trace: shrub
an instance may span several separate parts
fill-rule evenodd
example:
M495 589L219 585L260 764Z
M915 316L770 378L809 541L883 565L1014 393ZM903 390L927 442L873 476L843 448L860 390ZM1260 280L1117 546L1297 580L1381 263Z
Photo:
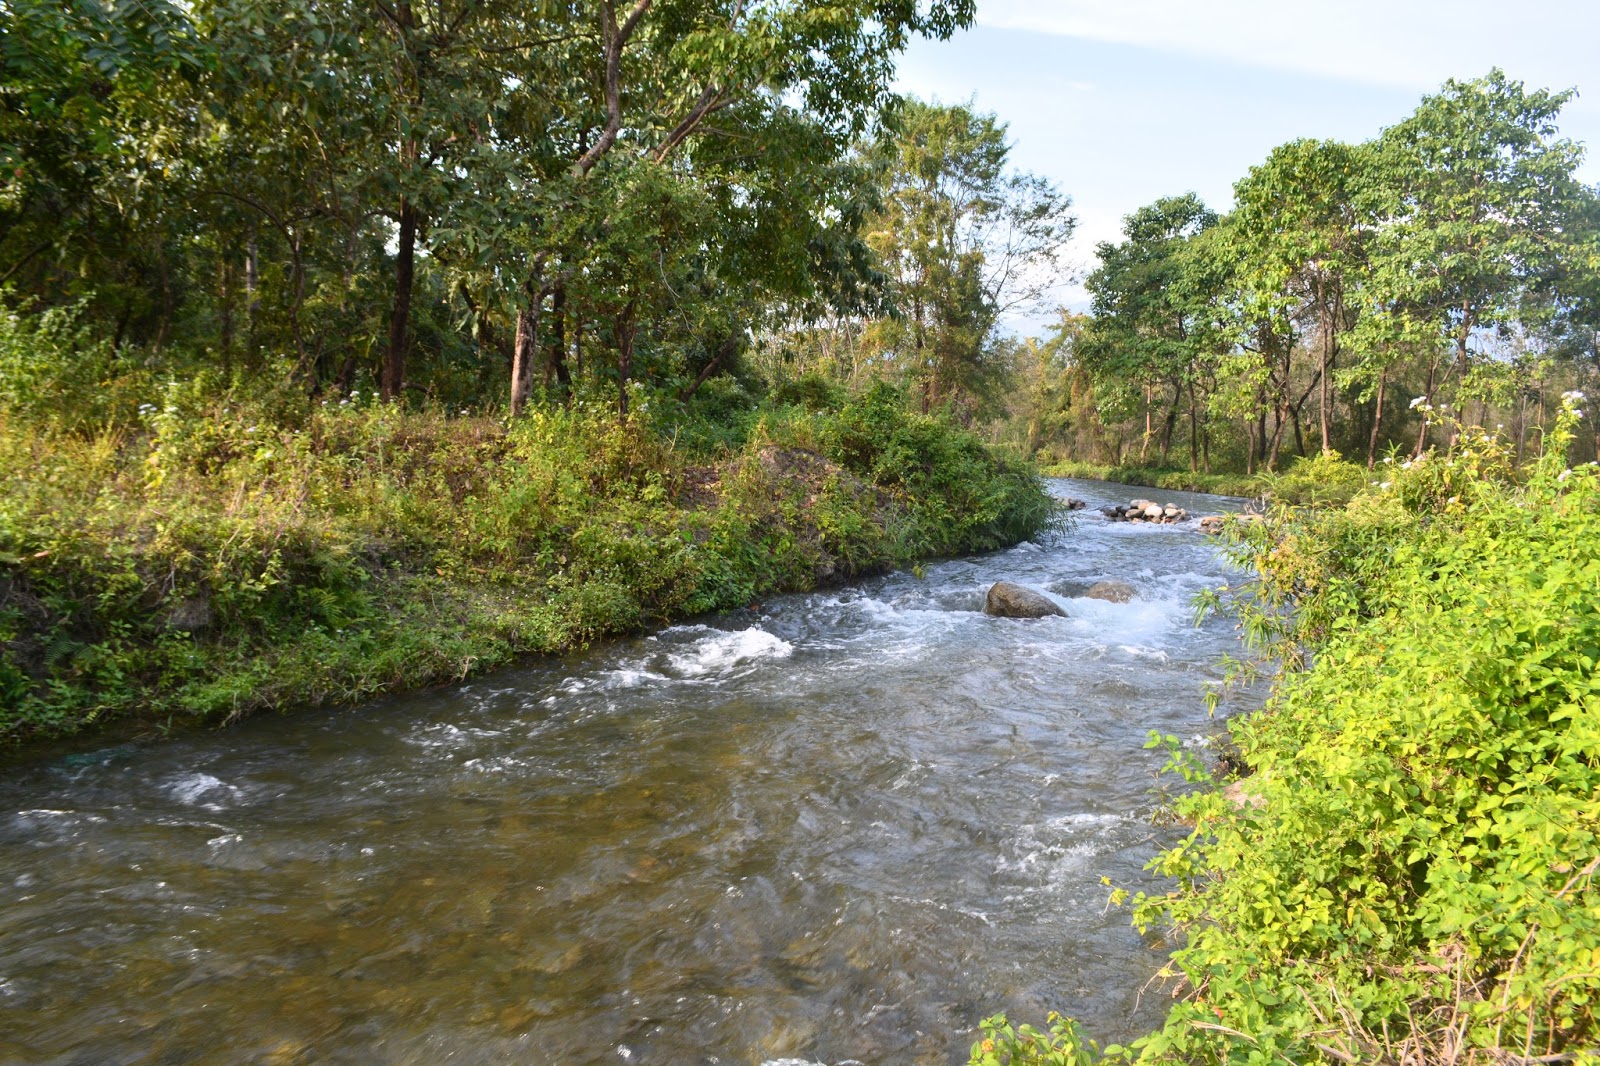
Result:
M1238 607L1252 633L1287 666L1264 710L1229 723L1254 797L1244 805L1204 788L1176 804L1195 832L1151 863L1176 888L1135 902L1138 925L1171 927L1183 940L1166 972L1181 993L1161 1028L1116 1054L1149 1063L1594 1061L1600 1034L1600 681L1600 468L1565 469L1561 459L1575 419L1570 401L1545 457L1524 483L1513 481L1502 443L1477 432L1460 434L1452 454L1386 465L1384 477L1337 508L1280 510L1240 545L1240 557L1262 576ZM1198 779L1195 759L1170 742L1176 768Z
M1050 500L1028 469L994 459L976 439L953 426L906 412L896 394L885 393L836 413L791 406L752 407L706 452L679 445L680 420L641 389L633 418L619 420L609 397L534 408L510 426L490 417L380 404L369 392L311 402L296 392L256 388L209 373L116 376L97 349L84 355L115 405L69 419L62 399L90 379L55 365L70 330L23 332L12 322L0 345L0 501L0 739L63 735L118 717L150 722L204 720L299 702L356 701L383 690L464 676L525 652L552 652L689 613L744 606L760 596L909 563L922 555L983 549L1031 535L1051 518ZM833 442L847 435L851 466L835 460Z

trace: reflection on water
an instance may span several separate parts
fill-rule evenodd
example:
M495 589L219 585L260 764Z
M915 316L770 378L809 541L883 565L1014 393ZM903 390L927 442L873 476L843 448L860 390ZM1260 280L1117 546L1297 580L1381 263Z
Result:
M998 1008L1037 1020L1059 1007L1111 1040L1152 1024L1161 1005L1139 995L1160 959L1106 903L1102 875L1133 885L1162 835L1149 823L1159 755L1141 749L1149 729L1188 735L1210 731L1201 692L1233 635L1224 623L1192 628L1190 596L1221 573L1210 543L1188 526L1109 524L1091 511L1045 542L813 595L780 598L763 608L353 711L301 713L151 747L119 747L10 771L0 786L0 1063L560 1063L963 1062L976 1020ZM1071 617L1015 622L978 613L987 584L1003 577L1054 592ZM1082 598L1092 581L1129 580L1141 595L1125 605ZM1087 481L1056 486L1098 504L1140 494ZM1218 499L1160 493L1199 514L1224 507Z

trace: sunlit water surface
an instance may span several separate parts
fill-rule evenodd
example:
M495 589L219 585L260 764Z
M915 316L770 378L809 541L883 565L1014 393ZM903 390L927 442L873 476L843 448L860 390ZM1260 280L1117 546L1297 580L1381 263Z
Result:
M1225 621L1194 628L1191 596L1224 573L1211 543L1193 527L1109 523L1090 509L1067 530L995 555L955 560L833 591L783 597L755 609L351 711L301 712L151 746L119 747L7 769L0 784L0 1063L564 1063L964 1063L976 1020L998 1009L1039 1022L1052 1007L1076 1015L1101 1039L1124 1038L1159 1019L1165 992L1147 985L1163 954L1107 905L1102 875L1132 887L1168 831L1152 826L1159 754L1142 749L1150 729L1192 737L1213 731L1202 696L1234 634ZM999 578L1051 591L1071 617L1017 622L979 613L985 588ZM1230 507L1220 499L1063 480L1052 487L1099 504L1150 494L1204 514ZM1109 577L1134 583L1141 595L1125 605L1083 598L1089 583Z

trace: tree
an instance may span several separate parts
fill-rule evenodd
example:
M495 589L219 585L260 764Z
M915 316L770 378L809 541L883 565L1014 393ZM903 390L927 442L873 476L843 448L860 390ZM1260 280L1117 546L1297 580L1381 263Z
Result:
M1317 340L1316 386L1319 392L1319 421L1322 450L1332 448L1334 372L1342 339L1353 317L1348 297L1365 265L1365 245L1370 227L1359 202L1371 171L1368 149L1338 142L1301 140L1278 147L1235 186L1236 207L1232 226L1241 260L1241 275L1254 298L1253 303L1267 315L1282 314L1308 319ZM1287 364L1277 378L1280 411L1285 410L1290 377Z
M1573 92L1529 91L1497 69L1484 78L1468 82L1448 81L1441 92L1425 98L1413 116L1384 132L1377 145L1381 175L1375 191L1379 226L1373 240L1371 280L1363 296L1373 318L1369 329L1399 346L1428 347L1423 396L1431 405L1438 387L1441 358L1447 355L1458 383L1466 381L1478 332L1547 318L1553 311L1544 282L1573 251L1568 238L1581 211L1584 191L1574 176L1582 148L1558 136L1555 119ZM1426 426L1416 442L1419 451L1426 443Z
M1100 264L1085 282L1092 300L1094 320L1080 347L1082 360L1097 377L1122 378L1136 383L1142 393L1145 428L1140 454L1143 463L1155 434L1154 417L1155 391L1171 389L1162 426L1162 461L1166 463L1184 391L1195 384L1203 362L1215 353L1213 300L1218 295L1213 279L1215 261L1202 258L1191 251L1193 239L1217 223L1217 217L1194 193L1159 200L1125 217L1121 243L1101 242L1096 249ZM1193 418L1198 419L1197 406L1191 402Z
M1006 127L995 116L975 113L969 107L932 104L912 100L897 108L869 153L884 175L883 207L871 224L869 239L890 278L897 314L884 331L921 391L924 409L949 399L971 403L986 392L999 367L992 344L996 323L1007 312L1035 305L1056 282L1062 253L1075 225L1068 198L1041 177L1009 171Z

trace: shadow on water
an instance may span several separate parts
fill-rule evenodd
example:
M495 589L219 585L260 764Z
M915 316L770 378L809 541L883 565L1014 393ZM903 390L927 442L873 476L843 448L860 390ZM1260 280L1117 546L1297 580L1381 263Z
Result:
M0 788L0 1062L755 1063L784 1058L882 1063L963 1063L976 1020L998 1009L1039 1021L1051 1007L1075 1014L1103 1039L1123 1038L1155 1023L1163 994L1139 995L1161 959L1106 902L1101 876L1132 886L1165 833L1150 824L1159 755L1141 748L1151 728L1190 737L1212 731L1201 697L1233 635L1225 623L1193 627L1190 597L1223 574L1211 543L1186 526L1109 524L1091 510L1045 541L826 593L783 597L764 607L362 709L259 719L228 731L147 747L122 746L11 769ZM1001 577L1053 592L1070 617L1016 622L981 615L982 592ZM1091 482L1053 483L1096 506L1143 492ZM1129 580L1140 595L1124 605L1083 598L1091 582ZM1200 514L1228 508L1231 500L1157 492Z

